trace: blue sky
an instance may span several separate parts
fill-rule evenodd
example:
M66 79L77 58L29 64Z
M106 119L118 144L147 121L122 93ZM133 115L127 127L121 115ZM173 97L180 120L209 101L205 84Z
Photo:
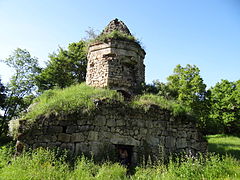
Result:
M204 81L209 87L214 85L222 79L227 79L231 81L240 80L240 0L150 0L146 1L134 0L123 0L119 1L105 0L93 0L89 1L81 0L0 0L0 59L5 59L17 48L25 48L30 52L32 56L38 57L41 65L44 66L44 62L48 60L49 53L56 51L59 46L66 47L69 43L78 41L86 36L85 30L90 27L100 31L114 18L118 18L124 22L135 36L140 39L147 53L145 60L146 70L146 82L150 83L154 80L158 79L164 83L167 77L172 74L174 67L178 64L184 66L187 64L194 64L200 68ZM7 82L11 72L6 66L0 63L0 75L4 82Z

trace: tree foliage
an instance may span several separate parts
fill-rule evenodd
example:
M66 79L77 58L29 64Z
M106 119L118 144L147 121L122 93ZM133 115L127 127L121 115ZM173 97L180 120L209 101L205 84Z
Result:
M14 71L14 75L12 76L10 81L7 85L6 88L6 92L7 96L4 109L4 113L3 120L0 125L0 130L1 130L0 134L6 132L7 130L7 122L13 118L14 117L19 116L19 114L29 106L35 94L36 90L35 79L38 74L39 74L40 70L39 66L38 65L38 59L34 57L31 57L30 53L27 50L18 48L7 59L3 61L6 64Z
M176 100L183 105L189 108L190 110L195 116L198 120L199 124L202 128L204 128L207 120L208 119L208 115L209 107L210 107L209 100L210 92L206 90L206 86L203 81L203 80L200 75L200 71L199 68L194 65L189 65L189 64L184 67L177 65L172 75L170 75L167 79L167 83L164 83L157 81L154 82L155 87L158 89L158 95L164 97L169 100Z
M211 100L211 111L210 116L211 120L212 120L210 125L215 128L215 132L213 133L219 132L217 133L222 132L221 133L234 131L234 129L238 127L235 126L240 126L240 81L235 82L231 82L227 80L222 80L222 81L218 83L212 88L211 89L211 95L212 93ZM235 128L233 129L228 129L230 128ZM231 126L234 125L235 127Z
M50 59L47 64L47 66L41 73L37 78L37 84L39 88L40 91L42 91L56 87L58 87L63 88L71 85L75 83L80 83L84 81L85 81L87 62L86 49L86 45L85 41L80 41L78 42L69 44L67 51L60 47L57 53L54 53L50 55Z
M188 64L186 67L182 67L178 64L174 70L174 74L169 76L167 79L168 79L168 83L169 89L176 93L174 93L177 99L178 100L184 104L188 105L194 108L198 106L198 103L203 101L205 97L206 93L206 86L203 82L203 80L200 75L200 71L199 68L194 65L192 66Z
M0 81L0 109L3 108L4 108L6 96L5 91L5 87L1 82L1 78Z

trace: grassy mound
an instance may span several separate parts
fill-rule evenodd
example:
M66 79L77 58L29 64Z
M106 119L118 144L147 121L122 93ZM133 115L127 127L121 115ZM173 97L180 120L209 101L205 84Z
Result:
M114 100L115 101L119 101L124 103L130 107L135 108L142 108L146 110L149 106L153 104L165 109L172 111L174 115L186 114L188 111L188 109L174 101L167 100L162 97L156 95L148 94L143 95L135 97L131 102L124 102L124 99L121 94L114 90L105 89L101 88L96 88L88 86L83 83L83 84L74 85L64 89L57 89L45 91L42 95L36 98L30 110L22 119L29 119L34 120L38 117L42 115L48 116L48 115L53 113L56 114L68 114L80 112L90 112L96 108L94 101L104 99L110 102Z
M143 95L136 97L132 102L133 107L142 107L146 109L149 105L156 105L164 109L170 110L172 113L172 115L177 116L186 114L190 113L190 109L186 107L181 104L180 104L173 100L168 100L161 96L156 95L152 94L143 94Z
M42 95L35 99L33 103L29 108L29 110L22 118L15 120L10 121L9 125L10 133L15 137L18 133L18 129L20 121L27 120L25 124L26 125L26 129L30 128L33 123L38 118L43 116L48 118L51 114L58 115L64 115L82 113L89 113L93 112L96 108L95 102L98 100L102 100L109 101L110 104L113 101L118 101L124 103L126 107L133 108L137 108L143 111L148 111L151 105L156 105L163 109L169 110L173 116L185 115L189 113L189 110L180 104L175 101L171 101L167 100L160 96L150 94L146 94L133 98L130 102L128 101L126 102L121 94L114 90L105 89L101 88L96 88L88 86L83 83L81 84L75 85L68 87L64 89L57 89L45 91ZM186 120L188 118L183 118Z
M41 115L48 115L52 113L57 114L69 114L74 113L80 111L90 112L91 110L95 108L94 101L98 99L107 99L112 100L123 101L123 97L115 91L107 89L95 88L88 86L84 84L77 84L79 85L74 85L64 89L58 89L45 91L44 93L35 100L29 112L25 115L24 119L30 119L34 120Z

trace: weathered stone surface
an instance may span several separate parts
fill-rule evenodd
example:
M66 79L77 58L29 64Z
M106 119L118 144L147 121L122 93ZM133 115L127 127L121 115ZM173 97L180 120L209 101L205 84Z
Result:
M36 128L21 136L21 140L29 147L34 148L41 146L46 147L52 147L54 146L62 148L67 148L77 155L79 153L96 153L102 150L99 149L106 144L130 146L134 148L141 148L144 144L144 142L149 145L148 152L157 156L159 147L161 147L165 154L183 151L199 152L205 152L207 145L201 134L196 127L192 123L190 126L178 119L176 119L176 123L166 119L171 117L170 112L162 109L155 109L155 114L151 111L141 111L122 106L122 104L115 102L113 106L109 102L102 100L99 104L97 114L95 115L84 116L84 123L80 123L83 125L72 125L77 122L67 117L66 118L65 122L70 121L69 123L62 123L65 125L52 126L46 127L36 124ZM76 119L83 119L83 115L81 114L76 115ZM35 122L41 124L40 120ZM46 129L51 133L46 133ZM31 134L36 131L34 136ZM63 133L65 128L66 133Z
M75 125L76 126L70 125L72 126L67 126L66 131L66 133L73 133L77 130L77 126Z
M177 139L176 146L177 148L181 149L182 148L186 148L187 147L187 143L186 138L179 138L181 139Z
M63 142L70 142L71 135L64 133L60 133L58 136L58 141Z
M97 141L98 139L98 132L92 131L90 131L88 136L88 140L91 141Z
M63 131L63 127L61 126L49 126L47 130L47 133L50 134L61 133Z
M114 119L109 119L108 118L107 123L106 125L110 127L116 126L116 123Z
M99 43L90 45L88 53L88 62L87 69L86 84L91 86L98 87L108 87L111 89L119 90L121 92L125 93L133 94L133 91L143 83L145 79L145 65L143 64L143 60L145 56L145 51L135 42L120 40L110 40L109 42Z
M130 35L131 35L131 34L127 26L121 21L117 19L115 19L111 21L107 26L102 33L103 34L108 34L114 31L119 31L125 34Z
M95 124L101 126L105 126L106 124L106 120L105 116L97 115L95 118Z
M71 142L83 142L85 139L85 135L84 137L83 133L73 133L71 137Z
M174 148L175 147L176 139L174 137L168 136L167 138L166 136L165 142L165 146L168 148Z
M122 136L116 135L117 136L112 136L110 142L114 144L130 145L134 146L138 146L140 143L140 142L131 137Z
M75 153L76 155L80 155L85 152L85 153L89 153L90 149L89 148L89 144L87 143L76 143L75 146Z
M39 135L38 142L56 142L57 138L55 135L41 135L40 137Z

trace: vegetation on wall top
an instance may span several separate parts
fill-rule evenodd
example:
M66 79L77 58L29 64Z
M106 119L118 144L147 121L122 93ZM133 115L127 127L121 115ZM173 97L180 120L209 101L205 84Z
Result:
M20 119L11 121L10 125L11 133L15 136L18 130L19 122L15 121L27 120L26 125L28 127L40 117L47 117L52 114L62 116L60 115L65 115L79 113L89 113L93 112L96 108L95 102L99 100L103 100L107 101L111 104L112 102L116 101L124 103L127 107L132 108L139 108L144 111L146 111L153 105L159 106L159 108L165 109L171 111L172 115L174 116L185 115L190 111L185 107L173 100L169 101L160 96L150 94L146 94L139 96L135 97L132 101L125 101L122 95L116 91L102 88L96 88L89 86L85 85L85 83L74 85L63 89L54 89L45 91L42 95L35 99L33 103L29 108L28 112Z
M123 40L132 41L138 43L139 45L141 44L134 36L126 34L122 32L115 30L110 33L104 34L103 33L98 36L93 40L91 41L94 42L106 42L111 39L119 40Z

